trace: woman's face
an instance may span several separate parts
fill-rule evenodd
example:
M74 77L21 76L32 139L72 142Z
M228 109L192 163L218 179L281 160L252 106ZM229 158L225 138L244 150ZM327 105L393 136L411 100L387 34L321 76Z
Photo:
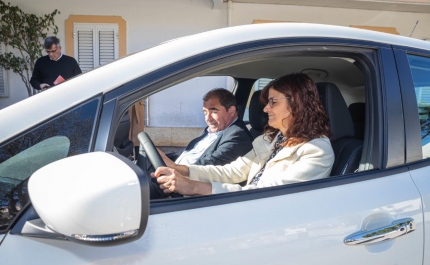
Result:
M268 124L272 127L280 130L283 134L285 136L292 118L291 111L288 101L285 95L277 91L270 87L268 97L268 104L264 108L264 112L268 114Z

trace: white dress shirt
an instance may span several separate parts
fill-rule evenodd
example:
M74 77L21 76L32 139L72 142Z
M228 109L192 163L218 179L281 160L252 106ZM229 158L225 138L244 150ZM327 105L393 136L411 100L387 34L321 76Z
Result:
M190 150L186 150L177 158L175 162L176 164L187 165L191 165L195 163L202 155L207 148L218 139L222 135L224 130L222 131L215 132L211 132L209 128L207 129L208 133L205 137L195 144L195 146ZM234 122L236 122L237 118L227 127L226 128L230 127Z

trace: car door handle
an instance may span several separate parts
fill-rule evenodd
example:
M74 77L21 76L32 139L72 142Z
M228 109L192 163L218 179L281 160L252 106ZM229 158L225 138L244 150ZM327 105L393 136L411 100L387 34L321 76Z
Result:
M361 231L353 234L347 237L343 242L347 245L352 245L369 244L383 241L395 238L404 235L413 231L416 229L415 223L413 218L406 218L404 219L400 219L395 221L390 225L386 226L376 229L368 231Z

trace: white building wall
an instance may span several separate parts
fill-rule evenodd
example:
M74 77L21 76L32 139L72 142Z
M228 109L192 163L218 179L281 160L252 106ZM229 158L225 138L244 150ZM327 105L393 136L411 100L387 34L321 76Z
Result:
M149 125L152 127L203 127L207 126L205 122L203 113L202 111L203 103L202 99L205 93L212 89L221 87L231 90L234 83L228 83L226 78L214 77L198 77L200 78L195 78L160 92L155 95L150 97L149 102Z
M229 16L228 3L223 3L221 9L213 9L213 0L76 0L68 1L46 0L31 1L25 0L8 0L13 5L17 5L26 12L35 14L39 16L57 9L61 11L55 18L59 31L57 35L62 41L63 51L66 52L68 48L65 43L65 21L71 15L85 15L120 16L126 21L127 31L127 55L153 46L168 40L209 30L226 27L230 16L232 26L250 24L255 20L266 20L330 24L346 26L355 25L385 27L394 27L401 35L409 36L417 21L419 22L412 36L421 39L430 39L430 32L425 25L430 25L430 14L418 13L359 10L336 8L306 7L286 5L279 5L232 3ZM225 78L210 78L206 79L198 78L187 82L167 91L151 96L149 100L149 122L151 126L170 127L204 127L204 123L201 111L202 104L201 99L204 93L215 87L225 87L228 82ZM26 98L27 92L20 78L8 70L8 77L9 97L0 99L0 109ZM190 98L192 102L185 105L185 101L189 102Z
M399 12L366 10L335 8L328 8L308 6L276 5L260 4L232 3L232 25L235 26L239 25L252 24L254 20L267 20L293 22L315 23L345 26L357 25L362 26L389 27L395 27L401 36L410 36L417 21L419 22L414 31L412 37L420 39L430 39L430 32L427 27L430 25L430 14L424 13Z
M18 5L24 12L33 13L40 16L58 9L61 13L54 18L59 29L57 36L62 42L63 52L67 52L67 47L65 41L65 21L72 15L83 15L120 16L126 21L127 33L127 54L143 50L168 40L180 37L227 26L227 8L221 9L212 9L213 5L212 0L146 0L142 1L132 0L79 0L67 1L45 0L32 1L24 0L10 0L11 5ZM27 92L19 76L8 71L8 83L9 97L0 99L0 109L19 101L27 98ZM201 104L195 114L189 117L191 121L182 126L202 126L194 121L200 117ZM220 80L215 80L213 84L207 84L206 92L211 87L219 86L220 82L225 84L225 77ZM190 96L184 93L178 92L173 99L184 100ZM161 101L161 95L153 95L150 100L151 104ZM151 112L150 120L156 121L159 115L156 110ZM178 113L180 109L169 108L169 116ZM198 96L199 101L202 96ZM167 126L171 125L163 123Z

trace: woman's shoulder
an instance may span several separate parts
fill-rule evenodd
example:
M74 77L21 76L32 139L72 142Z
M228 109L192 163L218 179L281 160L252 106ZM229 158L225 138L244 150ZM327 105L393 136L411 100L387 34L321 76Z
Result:
M331 145L330 139L328 137L324 136L321 137L312 139L312 140L307 143L319 143L324 144L322 143L329 144Z
M264 134L261 134L261 135L255 138L253 142L253 143L257 143L266 145L270 145L273 141L273 140L271 141L268 135Z
M273 144L270 140L268 136L264 134L260 135L261 136L256 137L252 143L253 147L256 151L257 152L261 151L265 151L273 149Z
M333 152L332 146L330 141L328 137L324 136L323 137L317 138L312 139L312 140L307 142L303 144L301 148L304 148L309 149L307 148L314 149L321 149L324 151Z

